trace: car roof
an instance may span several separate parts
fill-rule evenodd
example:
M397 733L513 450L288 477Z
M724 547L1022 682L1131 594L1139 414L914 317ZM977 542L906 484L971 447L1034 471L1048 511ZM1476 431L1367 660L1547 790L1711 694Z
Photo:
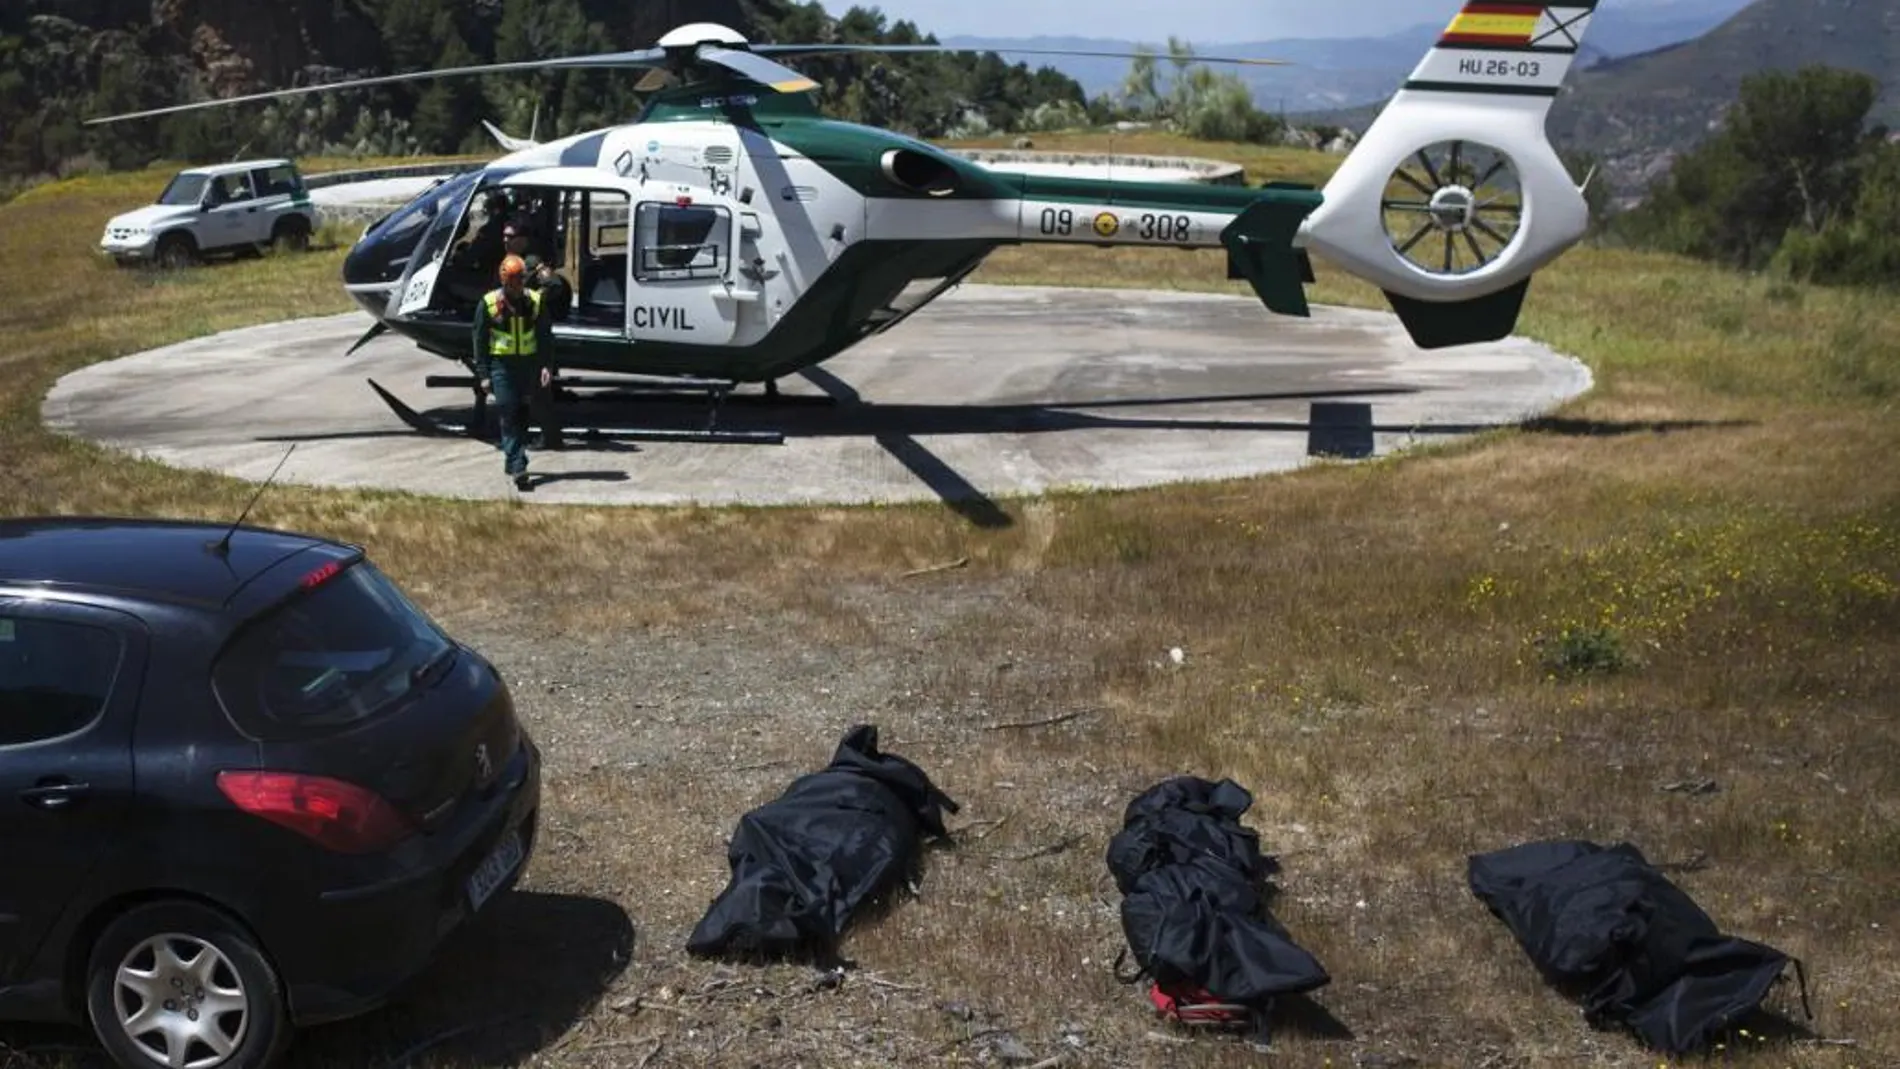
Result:
M361 555L357 547L303 534L246 526L160 519L103 517L55 517L0 521L0 593L8 586L163 602L203 609L223 609L258 576L303 553L313 569L329 562L346 562ZM229 530L233 532L222 553L213 548ZM274 579L272 584L289 587L295 580ZM266 598L275 592L251 591ZM308 569L293 570L301 577Z
M180 174L215 176L236 172L242 172L270 167L285 167L292 166L291 161L281 158L267 158L181 169Z

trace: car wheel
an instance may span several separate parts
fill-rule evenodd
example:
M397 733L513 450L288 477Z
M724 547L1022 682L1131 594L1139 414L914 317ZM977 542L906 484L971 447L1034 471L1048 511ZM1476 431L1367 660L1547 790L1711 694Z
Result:
M310 243L311 231L309 223L301 216L292 216L278 223L273 238L273 245L280 250L299 252L307 251Z
M155 252L155 260L160 267L167 269L183 268L192 264L198 259L197 249L189 237L179 234L170 234L161 240Z
M95 943L88 964L86 997L89 1020L100 1042L122 1069L264 1069L276 1060L289 1042L290 1028L280 978L248 934L228 917L205 906L182 901L152 903L135 907L110 924Z

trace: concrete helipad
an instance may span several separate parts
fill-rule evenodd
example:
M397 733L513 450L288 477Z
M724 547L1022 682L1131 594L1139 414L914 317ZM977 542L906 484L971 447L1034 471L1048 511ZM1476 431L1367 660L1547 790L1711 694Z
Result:
M523 494L504 479L494 445L464 438L422 436L407 428L365 383L369 377L417 410L462 420L470 407L466 390L425 388L423 376L463 371L390 334L345 357L369 321L359 313L238 330L87 367L60 379L44 402L45 419L57 430L176 465L261 480L298 443L277 479L284 482L549 503L728 504L854 503L930 499L970 502L1060 488L1127 487L1282 472L1309 463L1314 404L1368 405L1377 453L1533 418L1590 388L1587 368L1526 339L1437 351L1417 350L1390 314L1322 307L1308 320L1274 316L1250 298L1199 294L967 285L949 293L891 331L780 385L786 395L832 396L836 405L726 405L721 428L784 430L784 444L581 441L532 459L537 486ZM622 401L601 422L682 428L704 426L704 403Z

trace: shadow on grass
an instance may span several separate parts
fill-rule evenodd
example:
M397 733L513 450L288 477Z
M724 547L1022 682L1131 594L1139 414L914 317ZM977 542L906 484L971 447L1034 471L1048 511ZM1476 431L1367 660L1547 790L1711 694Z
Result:
M1758 426L1758 421L1746 420L1676 420L1654 421L1616 421L1547 417L1528 420L1522 424L1522 429L1527 433L1580 437L1600 437L1639 434L1663 434L1694 430L1729 429Z
M1357 1038L1356 1034L1330 1010L1308 994L1287 995L1277 1001L1272 1018L1274 1035L1298 1034L1319 1039L1348 1041Z
M516 890L496 898L485 915L448 939L431 966L382 1009L344 1021L298 1031L279 1069L379 1069L406 1066L424 1054L474 1066L521 1065L586 1016L631 960L635 932L630 918L617 904L597 898ZM113 1064L86 1028L0 1025L0 1067L7 1069L111 1069Z
M489 915L452 938L429 969L389 1006L358 1019L308 1029L283 1063L286 1069L349 1066L373 1067L404 1065L424 1049L433 1057L452 1056L464 1064L490 1066L522 1064L586 1016L631 960L635 935L632 921L621 907L602 898L518 891L496 900Z

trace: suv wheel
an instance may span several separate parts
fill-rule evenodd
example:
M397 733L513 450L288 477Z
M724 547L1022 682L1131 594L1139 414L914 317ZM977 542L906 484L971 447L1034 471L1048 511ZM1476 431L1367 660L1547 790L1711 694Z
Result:
M198 259L196 246L189 237L176 233L167 235L159 242L155 255L155 261L161 268L172 269L185 267L194 263Z
M306 251L309 247L311 235L310 223L301 215L286 217L276 225L273 235L273 245L280 251L285 250L300 252Z
M275 1061L288 1043L290 1031L280 979L248 934L221 913L195 903L176 901L139 905L113 921L96 941L88 963L86 997L88 1014L93 1030L116 1064L127 1069L263 1069Z

